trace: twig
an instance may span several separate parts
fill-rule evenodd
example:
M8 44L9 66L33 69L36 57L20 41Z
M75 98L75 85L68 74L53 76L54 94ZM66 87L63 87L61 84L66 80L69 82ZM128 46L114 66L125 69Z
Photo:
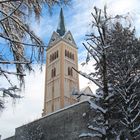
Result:
M33 62L24 62L20 61L22 62L18 61L0 61L0 64L31 64Z
M21 0L21 3L17 6L15 10L9 14L9 15L2 19L0 21L1 22L6 19L13 15L19 8L22 4L23 2L23 0Z
M5 39L10 41L11 42L17 43L30 46L34 46L43 47L48 47L44 45L33 44L25 43L15 40L12 39L8 37L4 36L1 34L0 33L0 37L4 38Z
M0 4L10 2L22 1L20 0L3 0L5 1L0 1Z

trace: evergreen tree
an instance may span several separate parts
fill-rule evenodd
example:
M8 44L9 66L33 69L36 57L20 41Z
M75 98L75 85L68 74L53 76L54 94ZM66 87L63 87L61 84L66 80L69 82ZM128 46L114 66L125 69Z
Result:
M92 13L93 19L92 23L93 31L90 35L87 35L87 44L84 45L88 52L87 61L95 61L95 72L88 74L78 72L82 75L95 83L99 88L97 91L93 101L89 101L91 106L96 113L92 121L90 121L89 129L94 131L91 133L85 134L81 134L80 137L88 137L86 136L95 137L99 137L104 140L111 139L134 139L140 134L139 127L140 129L139 120L140 116L139 89L139 61L140 63L139 46L140 42L135 35L135 30L132 30L130 23L127 28L127 26L123 26L124 21L126 21L126 17L120 16L119 15L112 17L108 16L106 10L106 6L103 11L95 7L94 8L94 13Z
M135 139L139 134L140 136L140 130L139 132L140 127L139 122L140 124L140 101L139 103L140 98L140 94L139 90L140 84L140 76L139 72L140 66L139 68L140 57L140 53L139 51L140 47L140 43L138 39L136 38L134 29L131 29L131 26L127 27L123 27L120 23L117 22L112 29L110 33L112 37L112 38L116 38L114 42L112 43L111 47L107 49L107 53L108 71L109 81L113 86L114 91L115 89L115 94L119 96L120 100L119 98L118 110L121 114L119 119L123 127L125 132L127 132L127 136L125 136L130 138L128 139Z

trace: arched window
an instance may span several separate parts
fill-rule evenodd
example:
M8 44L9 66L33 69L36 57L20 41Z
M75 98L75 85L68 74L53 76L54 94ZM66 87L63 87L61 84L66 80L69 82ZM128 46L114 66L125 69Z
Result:
M51 76L53 79L56 75L56 68L53 68L51 71Z
M73 76L73 73L72 68L68 67L68 74L69 76Z
M51 78L53 78L53 68L51 71Z
M70 75L70 67L68 67L68 75Z
M67 56L67 50L65 50L65 56Z
M54 68L54 78L56 75L56 68Z
M58 59L58 50L56 56Z
M50 63L52 60L52 55L50 55Z
M58 49L57 51L50 55L50 62L51 62L58 58Z
M54 55L54 59L58 58L57 57L57 52L55 52Z
M69 50L67 53L67 56L69 59L70 55Z

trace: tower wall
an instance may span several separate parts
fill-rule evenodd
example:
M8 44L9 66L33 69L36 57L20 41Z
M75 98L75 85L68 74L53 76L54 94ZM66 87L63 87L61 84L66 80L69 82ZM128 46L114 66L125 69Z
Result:
M70 44L66 42L62 39L53 46L50 47L47 51L46 70L45 83L45 87L44 106L43 115L45 115L72 104L77 102L74 96L72 96L72 90L75 89L79 89L79 85L78 74L71 68L73 67L77 69L78 69L77 50L77 48ZM55 76L52 76L52 70L55 69ZM66 55L66 50L69 54L69 56ZM70 68L71 76L68 70ZM53 55L57 52L57 53L55 57ZM55 58L50 58L53 57Z
M46 67L45 86L44 105L43 114L41 115L45 115L72 104L76 102L76 100L74 96L72 96L72 90L76 89L79 90L79 82L78 75L72 68L78 69L77 49L77 47L72 35L70 31L66 32L64 19L63 12L62 8L61 8L58 27L56 32L54 31L48 45L47 52Z

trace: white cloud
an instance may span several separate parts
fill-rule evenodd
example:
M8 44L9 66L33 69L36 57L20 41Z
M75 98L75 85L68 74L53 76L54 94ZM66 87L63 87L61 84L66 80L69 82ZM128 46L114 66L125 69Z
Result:
M36 73L31 73L29 76L27 73L27 76L25 78L26 87L24 93L20 93L25 96L24 97L23 99L17 100L15 105L13 107L13 104L11 100L7 101L10 102L6 104L6 108L7 107L1 114L0 119L0 132L3 136L3 138L6 137L13 135L14 133L15 128L20 126L31 121L40 117L42 112L43 106L44 87L44 77L45 79L44 72L44 66L42 73L37 66L35 68L34 66L35 72Z

